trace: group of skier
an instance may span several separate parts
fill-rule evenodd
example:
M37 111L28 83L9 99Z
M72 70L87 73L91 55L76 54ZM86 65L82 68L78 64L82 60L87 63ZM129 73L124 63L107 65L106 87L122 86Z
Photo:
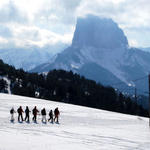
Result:
M46 118L47 112L46 114L46 110L44 107L41 111L42 119L41 121L44 123L47 123L45 122L50 121L52 123L54 122L59 123L59 119L58 121L60 113L58 109L58 107L56 108L55 109L53 114L53 110L50 110L49 113L49 117L48 121ZM31 111L30 111L28 106L27 105L25 110L24 112L21 105L17 110L18 116L18 122L22 122L25 121L29 123L30 121L30 113ZM36 106L35 106L32 111L33 117L32 120L35 122L37 122L37 115L40 114L39 111ZM17 112L13 109L15 108L11 108L10 112L11 116L11 120L13 123L14 119L14 113L15 113ZM25 117L23 120L23 114L25 111Z

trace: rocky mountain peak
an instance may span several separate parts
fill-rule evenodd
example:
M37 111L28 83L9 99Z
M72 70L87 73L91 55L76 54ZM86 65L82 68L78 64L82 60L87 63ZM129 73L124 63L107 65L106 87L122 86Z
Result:
M127 47L128 45L128 41L124 33L112 19L102 18L96 17L98 16L89 15L84 18L78 18L76 26L76 28L72 42L72 46L84 47L85 46L90 46L98 48L106 48L111 49L123 47Z

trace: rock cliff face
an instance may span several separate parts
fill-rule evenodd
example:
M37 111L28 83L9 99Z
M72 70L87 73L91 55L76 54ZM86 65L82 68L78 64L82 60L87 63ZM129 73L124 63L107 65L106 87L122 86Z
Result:
M37 67L31 71L40 72L47 72L53 69L59 69L72 70L83 75L88 78L93 79L105 85L113 85L118 82L122 81L126 85L131 83L144 91L147 90L148 85L147 84L147 78L141 81L135 82L133 80L147 75L150 70L150 53L137 49L133 48L129 48L127 39L123 31L119 28L117 24L110 19L105 19L90 15L84 18L78 18L75 31L71 46L66 49L55 57L52 61L45 64Z
M124 47L128 46L128 42L123 32L118 26L117 24L110 19L100 18L96 16L92 16L90 15L85 18L79 18L77 21L76 29L74 35L72 42L72 46L81 46L79 47L87 46L91 46L97 48L111 48L111 49Z

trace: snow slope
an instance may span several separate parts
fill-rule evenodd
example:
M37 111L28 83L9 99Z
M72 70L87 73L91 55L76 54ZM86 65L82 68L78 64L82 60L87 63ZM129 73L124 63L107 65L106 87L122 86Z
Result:
M15 150L19 149L24 150L84 150L120 150L118 149L127 150L150 150L150 130L148 124L148 119L136 116L127 115L111 112L95 109L60 103L38 99L24 97L4 94L0 94L0 150ZM42 116L38 116L38 124L30 123L31 124L23 123L21 124L15 121L14 124L9 122L10 117L9 110L13 105L16 110L19 105L22 105L24 109L27 104L32 109L36 104L39 109L44 107L48 110L57 107L61 110L60 124L42 124L40 120ZM15 115L16 119L17 117L16 113Z

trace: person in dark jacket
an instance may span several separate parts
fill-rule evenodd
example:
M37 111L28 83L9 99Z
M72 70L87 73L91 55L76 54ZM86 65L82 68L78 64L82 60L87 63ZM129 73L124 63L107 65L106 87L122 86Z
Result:
M47 122L46 117L46 111L44 107L41 111L42 118L42 122L46 122L45 123Z
M29 110L28 106L26 106L25 113L25 121L30 122L30 116L29 115L31 111Z
M58 119L60 114L59 109L58 111L58 106L54 111L54 116L55 114L54 120L56 123L59 123ZM55 120L56 120L57 121L55 121Z
M37 113L39 112L37 108L36 109L36 105L32 111L33 115L32 121L33 120L35 122L37 122Z
M24 112L22 108L22 106L21 106L17 109L18 115L18 122L22 122L24 121L23 118L22 112L23 113ZM20 120L21 117L21 121Z
M16 112L13 107L12 107L10 111L11 117L10 121L14 122L12 121L16 120L14 118L14 113L16 113Z
M54 111L50 110L49 115L50 118L47 120L52 122L50 123L53 123L53 112Z

